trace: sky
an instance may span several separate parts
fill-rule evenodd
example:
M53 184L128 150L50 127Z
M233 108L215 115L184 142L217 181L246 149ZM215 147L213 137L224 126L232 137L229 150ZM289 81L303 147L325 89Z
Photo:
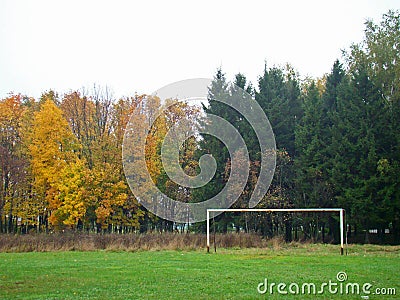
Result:
M329 72L335 60L341 58L342 49L348 49L351 44L360 42L363 38L366 20L371 19L378 23L382 15L390 9L400 9L400 1L369 0L304 1L254 1L226 1L220 0L184 1L170 0L166 1L80 0L0 0L0 98L6 97L10 92L19 93L37 98L45 91L52 89L61 94L84 87L90 89L95 85L110 88L115 97L145 93L149 94L164 86L176 81L193 78L212 78L218 67L222 69L230 81L240 71L256 86L258 76L262 75L265 61L268 67L282 66L289 62L303 77L310 76L315 78Z

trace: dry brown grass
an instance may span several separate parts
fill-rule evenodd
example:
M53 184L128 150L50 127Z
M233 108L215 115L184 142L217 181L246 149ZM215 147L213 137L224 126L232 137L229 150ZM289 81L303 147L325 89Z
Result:
M206 234L155 233L139 234L88 234L67 232L69 233L16 235L6 234L0 234L0 252L31 252L68 251L94 251L98 250L115 251L137 251L148 250L152 251L167 250L204 250L206 247ZM328 248L337 251L339 245L332 245L326 244L323 246L309 242L297 242L285 243L283 237L275 237L271 239L266 239L254 233L229 233L225 234L216 234L215 239L217 249L223 250L234 249L268 249L275 251L283 251L296 249L296 251L314 253L314 252L323 251ZM361 253L365 255L372 251L374 253L379 252L385 253L389 252L400 253L400 246L356 245L348 245L348 249L349 253ZM212 252L214 247L214 237L212 233L210 238Z
M66 233L59 233L55 234L36 234L22 235L0 234L0 252L23 252L72 251L93 251L98 250L121 251L156 250L198 250L206 247L206 234L198 234L161 233L136 234L127 234L123 235L115 234L102 234ZM226 234L216 234L215 239L218 248L268 248L280 249L283 239L277 238L271 240L267 240L256 234L236 233L230 233ZM211 245L215 237L211 234Z

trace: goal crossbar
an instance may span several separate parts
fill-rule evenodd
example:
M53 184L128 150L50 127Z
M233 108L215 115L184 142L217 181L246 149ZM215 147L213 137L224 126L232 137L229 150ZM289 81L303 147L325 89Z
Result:
M334 212L339 214L340 220L340 240L341 248L340 252L342 256L344 253L344 226L345 210L342 208L314 208L292 209L293 208L287 209L268 209L264 208L246 209L239 209L228 208L224 209L207 209L207 252L209 252L210 246L210 212L311 212Z

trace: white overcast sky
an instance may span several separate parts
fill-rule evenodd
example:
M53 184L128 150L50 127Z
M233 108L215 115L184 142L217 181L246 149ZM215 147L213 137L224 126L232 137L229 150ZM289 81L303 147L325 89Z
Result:
M111 87L116 97L131 95L135 93L150 93L172 82L184 79L202 77L211 78L220 66L230 80L236 73L243 72L254 85L264 69L264 60L270 66L291 63L302 76L318 77L330 71L335 58L341 58L341 49L347 49L351 43L362 41L365 20L369 18L378 22L387 10L400 8L400 1L353 1L349 0L321 1L223 1L217 0L187 1L124 1L120 0L108 1L71 0L65 1L43 0L0 0L0 98L5 97L11 91L37 97L46 90L53 89L61 94L84 87L90 88L94 84Z

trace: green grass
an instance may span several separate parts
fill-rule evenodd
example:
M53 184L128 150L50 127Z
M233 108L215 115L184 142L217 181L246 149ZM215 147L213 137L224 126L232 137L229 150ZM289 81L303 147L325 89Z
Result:
M207 254L203 251L155 251L121 252L100 251L90 252L60 252L0 253L0 299L268 299L312 299L316 298L323 299L339 298L348 299L361 299L361 295L350 296L331 295L326 291L323 295L297 296L273 294L258 295L256 286L267 277L269 282L299 283L312 282L317 285L330 280L337 282L335 274L344 270L348 276L347 282L362 283L370 282L374 287L396 288L396 293L400 294L400 247L351 246L348 256L340 256L336 245L310 245L288 245L275 249L219 249L217 253ZM396 299L396 296L371 296L370 299Z

